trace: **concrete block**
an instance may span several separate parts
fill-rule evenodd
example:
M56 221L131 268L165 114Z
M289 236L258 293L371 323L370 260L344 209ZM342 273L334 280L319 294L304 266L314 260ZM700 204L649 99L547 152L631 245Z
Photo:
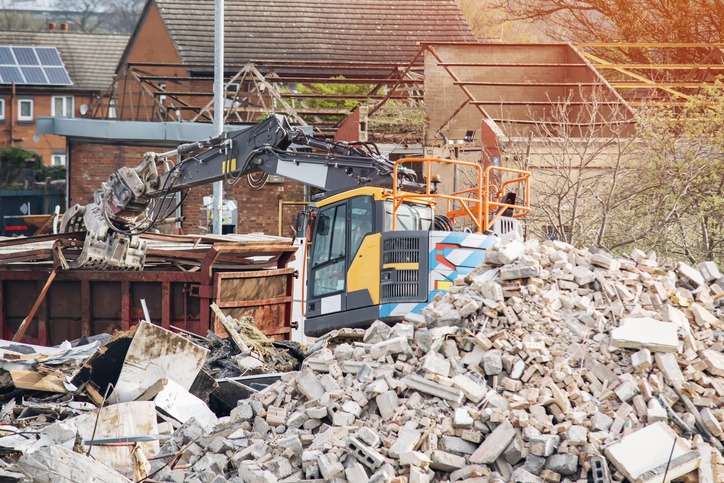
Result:
M462 391L466 398L472 402L477 404L484 398L488 390L484 382L480 383L476 382L468 376L464 374L458 374L452 378L453 386ZM483 350L477 347L474 349L482 351Z
M350 483L367 483L369 480L367 473L361 464L357 461L354 461L345 468L345 474L346 480Z
M618 398L623 402L627 402L631 400L634 396L638 394L638 390L636 385L631 381L627 380L620 384L614 391ZM673 356L673 354L665 354L669 355ZM659 355L657 352L657 356Z
M293 468L289 460L282 456L278 456L266 463L266 467L276 478L281 479L285 478L293 473Z
M707 325L711 325L713 327L721 329L724 326L714 314L701 305L697 303L692 303L689 307L689 309L693 315L696 323L701 326Z
M563 476L573 476L577 474L578 470L578 456L574 454L555 454L548 457L546 463L546 468Z
M433 450L431 456L431 461L430 466L432 469L449 472L461 468L466 465L466 460L464 457L456 455L439 450Z
M423 358L423 369L445 377L449 377L451 365L449 360L441 354L437 352L428 352Z
M587 444L588 438L588 431L585 426L579 425L571 425L566 431L566 441L569 445L574 446L583 446Z
M635 370L642 373L647 372L650 370L653 364L652 353L647 349L641 349L631 355L631 363Z
M506 281L509 280L513 280L540 276L541 270L539 263L534 265L514 265L501 267L499 275L500 280Z
M572 274L577 285L581 286L585 286L591 283L596 279L593 272L587 268L583 266L575 266L571 271Z
M377 448L380 444L380 439L377 433L373 431L367 427L363 427L357 432L356 437L365 444L373 448Z
M544 467L546 462L546 458L529 453L526 458L523 467L526 471L531 473L538 476Z
M707 349L701 352L700 355L702 359L706 364L708 372L713 375L717 376L724 377L724 353L717 351Z
M654 357L657 366L664 376L667 381L674 387L680 387L686 380L680 369L675 355L671 353L656 353Z
M429 483L432 481L429 472L419 467L411 466L410 468L409 483Z
M401 383L406 387L412 389L444 399L458 403L462 402L463 397L463 393L458 389L440 384L415 374L411 374L402 379Z
M711 261L707 261L699 264L696 267L704 279L705 283L709 284L722 277L721 273L715 262Z
M366 328L363 338L363 341L368 344L375 344L390 339L392 331L392 328L385 323L379 320L374 321L367 330Z
M590 261L591 264L608 270L612 272L618 271L621 267L621 263L613 257L600 252L591 256Z
M516 432L511 423L507 419L495 428L486 438L474 453L470 456L470 462L475 464L480 463L489 464L495 461L503 452L515 436Z
M646 348L652 351L661 352L676 352L679 344L676 326L671 323L659 321L651 318L622 318L620 326L611 330L611 344L617 347L639 349Z
M347 450L361 463L374 471L382 465L385 461L383 456L377 451L353 436L349 436L345 441Z
M478 446L477 444L467 441L459 437L443 435L439 444L440 449L446 452L462 456L470 455L474 453Z
M591 431L608 431L613 423L613 418L603 413L596 411L590 421L590 427Z
M422 468L428 468L431 463L431 459L425 454L421 452L415 451L410 451L401 454L399 459L401 465L406 466L414 466Z
M679 438L675 432L663 422L657 422L628 435L605 448L604 452L609 461L627 478L632 481L636 481L660 467L665 467L671 455L672 461L689 453L690 449L683 438ZM691 463L670 467L668 475L672 480L692 470L697 466L691 467ZM646 447L646 451L640 450ZM682 473L683 469L688 471Z
M705 408L700 411L702 421L704 425L716 438L720 439L722 435L722 425L717 419L713 412L709 408Z
M421 431L415 429L416 424L411 425L408 423L403 426L398 432L397 438L388 451L388 456L399 459L400 454L412 451L417 445L422 435Z
M558 435L542 434L540 435L531 437L529 441L528 446L530 453L537 456L547 457L554 453L558 446L561 438Z
M397 394L394 390L390 390L377 396L375 400L377 404L378 410L383 419L389 419L394 415L395 411L399 405L399 400Z
M704 278L700 272L683 262L678 262L676 270L677 274L685 281L690 284L693 288L697 288L702 285L706 283Z
M653 397L649 399L646 412L647 416L647 422L650 424L660 421L664 421L664 422L668 420L668 415L666 409L662 407L657 398Z
M487 375L496 375L501 373L503 369L502 360L502 354L500 350L496 349L493 349L488 351L484 354L482 359L481 366Z
M507 462L512 465L515 465L523 458L525 450L524 449L524 445L520 437L516 436L510 443L506 448L502 454L502 456L505 460Z
M513 482L518 483L543 483L542 479L526 470L522 467L517 467L513 472L511 478Z
M325 394L325 390L319 378L309 369L304 369L299 372L296 378L296 390L310 400L316 400L320 398Z
M317 462L320 473L325 480L329 481L343 474L344 472L344 467L334 455L330 453L318 455Z
M474 421L472 417L466 407L460 407L455 409L453 421L453 427L456 428L467 429L471 429L473 425Z
M382 357L392 354L411 354L412 352L406 336L399 336L401 337L396 337L376 343L370 349L370 354L372 358L376 360Z

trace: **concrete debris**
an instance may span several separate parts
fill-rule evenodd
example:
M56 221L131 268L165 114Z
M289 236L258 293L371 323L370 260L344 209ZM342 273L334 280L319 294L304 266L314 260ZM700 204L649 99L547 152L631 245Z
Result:
M131 453L136 444L149 464L141 472L151 481L222 482L299 482L306 481L414 483L439 481L500 482L655 482L674 479L709 482L724 481L722 446L724 418L724 332L716 295L720 293L721 275L715 264L672 265L636 249L629 258L576 249L564 243L527 241L495 246L486 253L486 263L456 281L420 314L411 314L392 327L377 320L368 330L344 329L322 336L309 348L299 371L275 374L260 391L235 377L226 381L226 413L210 402L222 378L201 385L205 372L197 357L185 382L177 381L173 363L153 374L138 375L132 393L155 408L157 428L122 433L128 460L110 464L123 477L131 477L139 459ZM31 409L6 398L2 414L0 446L25 454L19 462L6 459L6 471L30 474L27 462L49 457L49 448L73 447L76 440L73 418L43 427L33 426L32 444L22 444L17 417ZM236 341L222 358L236 369L252 370L259 364L246 358L261 354L252 340ZM55 402L71 394L104 393L107 385L98 384L101 356L83 366L96 376L71 379L78 389L54 394ZM103 416L95 445L119 443L109 436ZM95 411L104 401L102 394L89 404ZM139 364L158 362L139 353ZM116 355L111 342L99 350ZM191 358L196 349L170 358ZM76 445L90 445L84 432ZM111 398L106 398L106 408L119 405ZM85 419L97 414L85 407ZM36 384L44 379L19 377ZM217 414L203 410L204 402ZM4 380L12 387L9 371ZM30 370L14 366L4 370Z

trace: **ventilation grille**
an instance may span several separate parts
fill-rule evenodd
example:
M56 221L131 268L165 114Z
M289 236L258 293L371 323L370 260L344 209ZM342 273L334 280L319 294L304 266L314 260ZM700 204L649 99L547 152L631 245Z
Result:
M383 264L396 263L419 263L420 259L420 239L412 237L406 237L402 238L392 238L384 240L383 249Z
M386 283L382 285L382 297L387 301L407 301L411 299L415 299L420 296L419 270L394 270L393 275L396 280Z

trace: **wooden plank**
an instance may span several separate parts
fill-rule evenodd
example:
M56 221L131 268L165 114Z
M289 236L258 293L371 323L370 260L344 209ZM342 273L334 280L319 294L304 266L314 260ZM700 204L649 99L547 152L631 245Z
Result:
M68 392L63 383L63 376L53 373L42 373L38 371L28 370L11 369L9 372L15 387L21 389L25 389L58 393L63 394Z

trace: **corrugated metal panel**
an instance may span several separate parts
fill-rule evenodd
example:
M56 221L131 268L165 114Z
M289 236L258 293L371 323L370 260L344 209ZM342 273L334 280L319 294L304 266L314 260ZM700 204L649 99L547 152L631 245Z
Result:
M471 42L476 40L472 31L453 0L226 0L225 5L225 63L240 65L253 60L269 62L280 61L369 62L396 64L405 64L411 61L419 47L417 42ZM156 0L160 12L185 64L210 64L213 58L213 0Z

